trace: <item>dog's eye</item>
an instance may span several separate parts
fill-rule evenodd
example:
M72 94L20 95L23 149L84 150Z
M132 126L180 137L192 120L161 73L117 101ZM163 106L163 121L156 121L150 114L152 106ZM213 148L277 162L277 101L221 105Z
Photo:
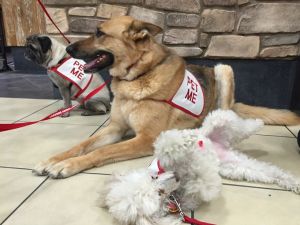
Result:
M95 32L96 37L100 37L106 33L102 32L98 27L96 30L96 34Z

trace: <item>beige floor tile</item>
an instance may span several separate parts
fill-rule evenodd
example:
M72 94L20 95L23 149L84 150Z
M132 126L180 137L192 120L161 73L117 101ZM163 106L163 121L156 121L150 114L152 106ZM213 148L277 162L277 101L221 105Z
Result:
M62 124L36 124L26 127L0 133L0 166L13 166L18 167L33 168L39 161L44 160L53 155L66 150L83 140L89 137L92 132L97 129L97 126L86 126Z
M0 119L3 120L17 120L22 118L32 113L49 105L55 102L57 100L38 99L34 99L14 98L0 98L0 106L1 104L0 111Z
M31 171L27 170L12 169L4 168L0 168L0 200L1 204L0 209L0 223L28 196L45 178L41 177L32 176Z
M45 123L67 124L83 125L98 126L102 125L108 118L109 114L104 115L86 116L81 116L81 111L77 110L73 110L75 111L72 111L70 116L66 118L58 117L52 119L44 122ZM41 119L50 114L57 111L58 110L63 107L63 101L59 101L54 104L53 104L46 108L30 116L23 119L22 121L33 121ZM73 102L74 105L77 102Z
M202 206L195 213L195 218L208 222L223 225L281 225L283 224L298 225L300 220L299 208L300 202L300 197L297 195L289 192L268 190L253 188L246 188L227 186L223 186L223 189L220 198Z
M288 126L288 128L292 131L295 136L297 136L300 129L300 125L296 125L298 126Z
M288 129L284 126L271 126L265 125L262 129L257 132L257 134L268 135L281 136L294 137Z
M98 193L100 190L106 176L84 174L80 174L73 177L61 180L48 180L23 204L7 221L4 225L31 225L35 224L42 225L96 225L103 224L108 225L113 224L112 219L106 210L98 207L97 204Z

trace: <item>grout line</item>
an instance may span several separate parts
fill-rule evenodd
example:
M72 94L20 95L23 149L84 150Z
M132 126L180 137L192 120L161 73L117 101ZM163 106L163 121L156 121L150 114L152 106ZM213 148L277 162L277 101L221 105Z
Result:
M113 174L105 173L89 172L80 172L80 174L85 174L98 175L108 175L109 176Z
M0 168L13 169L26 170L31 170L33 169L20 167L4 166L0 166Z
M295 134L285 125L286 129L296 138L297 138Z
M85 126L89 126L94 127L99 125L91 124L80 124L72 123L64 122L66 123L52 122L40 122L40 124L45 124L52 125L50 124L63 125L74 125Z
M32 169L30 168L21 167L5 166L1 166L0 164L0 170L1 168L6 169L14 169L23 170L27 170L32 171ZM113 175L109 173L104 173L92 172L81 172L79 173L84 174L99 175Z
M95 130L89 137L93 136L106 122L110 119L110 116L108 116L108 118Z
M54 104L58 102L59 101L61 100L57 100L52 103L37 110L28 115L17 120L12 123L14 123L18 122L36 113Z
M261 136L265 136L276 137L289 138L295 138L291 136L286 136L276 135L262 134L256 134L254 135Z
M26 201L42 186L49 178L50 177L46 177L31 193L13 210L0 224L1 225L5 223L3 222L6 222L9 218L10 217L22 206L25 202Z
M244 187L248 188L263 189L269 190L282 191L289 192L291 191L283 189L275 188L262 187L254 186L244 185L234 184L226 183L222 183L223 185L228 186Z

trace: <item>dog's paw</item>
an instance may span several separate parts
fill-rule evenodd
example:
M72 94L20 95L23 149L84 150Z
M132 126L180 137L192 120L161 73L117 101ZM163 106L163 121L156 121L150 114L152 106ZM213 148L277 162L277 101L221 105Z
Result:
M60 116L61 118L65 118L70 116L70 112L65 112L67 113L64 113Z
M96 112L85 110L87 111L83 111L81 114L81 116L87 116L100 115L104 115L107 113L104 111L96 111Z
M77 165L75 161L72 159L68 159L57 163L53 165L47 169L47 173L51 178L58 179L65 178L73 175L79 172L80 172L80 170Z
M300 184L296 185L296 186L292 188L292 191L297 194L300 195Z
M55 162L51 160L46 160L48 161L42 161L37 164L32 171L35 175L41 176L45 176L48 175L48 171L47 171L54 163L55 165Z

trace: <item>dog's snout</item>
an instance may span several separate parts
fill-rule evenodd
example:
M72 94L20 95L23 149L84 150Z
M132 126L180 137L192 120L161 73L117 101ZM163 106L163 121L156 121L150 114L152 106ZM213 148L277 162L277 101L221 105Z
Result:
M70 44L72 45L67 46L66 50L68 54L71 54L69 55L73 56L76 50L76 48L74 44Z

